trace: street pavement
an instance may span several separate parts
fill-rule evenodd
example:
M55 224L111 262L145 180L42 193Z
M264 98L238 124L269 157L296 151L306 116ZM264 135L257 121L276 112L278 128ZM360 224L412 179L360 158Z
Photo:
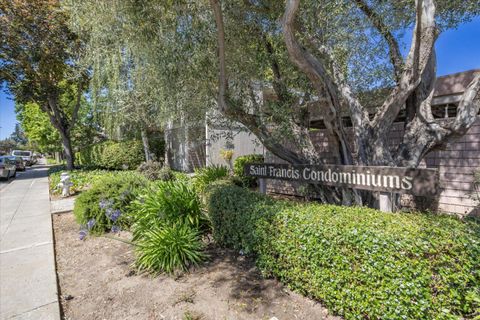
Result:
M29 168L23 173L17 173L17 178L0 184L0 320L15 319L55 320L60 319L60 310L57 291L58 289L55 268L52 223L50 207L47 172L48 168L44 165L40 164Z

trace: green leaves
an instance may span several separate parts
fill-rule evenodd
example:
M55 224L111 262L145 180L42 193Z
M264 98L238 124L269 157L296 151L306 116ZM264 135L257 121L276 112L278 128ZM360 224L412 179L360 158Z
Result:
M245 176L244 171L244 167L246 164L257 163L263 163L264 159L263 155L257 154L253 154L249 155L246 155L237 157L234 162L234 166L233 171L234 171L234 175L238 177L242 180L243 185L246 187L252 187L256 185L256 178L252 177L249 177Z
M37 103L27 103L24 105L17 104L16 107L17 118L20 122L25 134L29 141L37 147L39 152L52 152L61 150L60 136L57 130L53 127L47 114L41 110Z
M212 184L208 194L207 205L212 224L214 239L221 245L253 254L257 257L257 264L264 274L277 277L291 288L321 301L331 310L347 319L450 319L475 317L480 311L480 225L473 221L461 221L454 217L429 214L384 213L371 209L278 201L223 182Z
M69 170L70 180L72 184L71 190L72 193L76 193L84 190L91 186L94 181L108 174L108 171L100 170L74 170L70 171ZM50 191L54 194L60 194L62 189L57 186L60 181L60 176L61 172L66 170L63 166L61 166L54 170L49 169L49 179Z
M195 175L193 179L193 185L196 191L200 193L203 193L209 184L217 180L226 178L230 175L227 167L219 165L211 166L195 170Z
M196 228L205 229L207 224L207 220L201 209L201 204L199 199L192 187L185 183L180 181L158 181L150 186L150 188L146 189L132 205L132 209L134 222L134 240L142 237L142 234L148 230L150 225L154 224L158 225L163 224L174 224L178 222L184 223Z
M203 246L200 236L202 231L208 230L209 222L201 208L200 200L190 185L181 181L160 181L151 185L151 187L145 190L131 206L131 217L133 221L133 240L137 247L137 264L140 269L146 269L153 272L158 272L162 271L170 273L178 269L186 270L191 265L196 265L206 257L202 252Z
M101 234L110 230L113 225L125 228L129 227L132 222L128 213L130 204L136 197L138 192L147 185L147 180L140 174L133 172L109 172L95 178L90 189L82 192L75 201L74 212L77 222L81 225L86 225L89 220L94 219L96 223L90 231L92 234ZM118 221L113 221L110 216L114 210L121 210L121 215ZM105 202L111 203L108 207L101 204ZM113 211L106 210L109 208Z
M83 149L75 154L76 159L80 165L109 169L119 170L126 169L135 169L144 159L143 147L140 141L134 140L122 141L121 142L107 141L95 144Z
M142 234L142 236L136 243L138 256L136 262L139 269L144 270L148 270L155 273L162 272L171 273L179 269L186 271L191 266L197 265L206 258L205 254L202 252L203 248L199 233L196 229L185 223L178 223L173 225L156 225L152 226Z

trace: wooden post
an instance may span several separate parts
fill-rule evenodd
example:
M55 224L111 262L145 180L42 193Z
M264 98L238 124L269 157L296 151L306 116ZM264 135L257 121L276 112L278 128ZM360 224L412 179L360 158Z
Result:
M391 193L385 192L380 192L379 195L379 210L385 212L393 212L393 204L391 198Z
M259 192L265 194L266 194L266 180L263 178L259 178L258 180Z

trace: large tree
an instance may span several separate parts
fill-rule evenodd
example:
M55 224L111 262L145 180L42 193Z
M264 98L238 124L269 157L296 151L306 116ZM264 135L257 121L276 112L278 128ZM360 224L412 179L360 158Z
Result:
M8 0L0 2L0 31L2 38L0 45L0 80L6 81L10 90L14 94L16 102L20 104L35 103L47 114L53 127L59 131L69 170L75 166L70 134L77 120L83 92L87 79L86 74L77 67L77 63L81 49L81 43L76 35L68 28L68 14L61 8L58 0L40 0L36 1L18 0ZM74 100L62 103L60 98L68 91L74 92Z
M288 1L268 0L205 0L159 1L110 0L99 3L92 0L70 0L75 23L89 35L89 63L94 71L93 91L112 102L111 110L120 113L123 107L117 102L140 100L139 107L154 106L155 121L161 126L173 118L200 119L209 110L215 98L219 112L228 118L242 123L259 138L269 151L292 164L305 163L319 164L324 162L318 147L311 139L312 112L321 114L333 147L332 153L337 164L405 166L416 167L427 153L442 146L469 129L478 111L477 95L479 83L478 78L470 85L459 108L457 118L441 122L433 119L430 106L435 75L435 61L434 44L440 30L451 28L479 13L480 4L476 1L437 0L437 7L432 0L367 0ZM323 200L328 202L365 204L371 201L371 194L320 186L318 191ZM402 144L392 148L387 143L387 134L401 110L406 112L405 134ZM413 40L407 57L401 54L401 36L407 30L413 30ZM364 97L378 92L382 100L377 108L367 107ZM143 70L144 65L149 71L148 77L132 78L136 70ZM352 128L345 128L346 116L352 123Z
M28 140L31 145L35 146L36 150L42 153L48 153L61 151L61 140L58 132L52 125L49 118L46 113L42 111L38 104L34 103L28 103L24 105L16 105L17 120L20 121L20 124L23 129Z
M231 5L223 4L218 0L210 0L217 26L219 69L218 107L223 114L242 123L252 131L272 153L292 164L319 164L324 161L310 134L308 115L308 105L315 100L321 100L323 119L334 146L333 152L338 164L351 165L417 167L425 155L464 134L476 120L479 109L478 94L480 87L480 76L475 77L466 90L458 107L457 117L445 121L436 121L432 114L431 106L436 75L436 66L434 44L441 29L451 27L473 14L478 14L478 3L466 2L439 1L439 11L433 0L399 1L338 1L315 4L311 1L287 0L285 5L269 1L244 1L237 7L237 16L231 14ZM238 74L231 70L237 59L229 48L238 36L238 25L243 26L244 31L264 40L263 51L271 64L272 78L271 84L276 94L276 114L267 106L258 103L253 95L248 99L238 99ZM391 68L391 88L378 108L372 113L359 98L358 83L354 81L352 68L359 61L352 49L370 43L375 46L374 40L379 42L387 55L387 61ZM371 194L330 187L317 187L323 201L364 204L371 201ZM405 107L407 114L402 144L394 147L388 145L388 133L400 112ZM281 69L287 70L281 50L275 49L284 46L288 59L308 81L308 85L289 86L289 74ZM413 37L408 55L402 57L397 32L413 23ZM353 148L344 123L344 116L350 117L353 128ZM378 56L373 60L364 60L363 64L367 66L383 60ZM280 37L283 41L275 47L268 40ZM245 87L254 87L256 79L247 80ZM365 49L359 52L368 55L373 49ZM274 15L282 7L282 18ZM372 90L374 84L367 82L366 88ZM278 117L278 109L283 111L283 117ZM277 132L289 133L279 138ZM377 82L385 77L377 77ZM236 22L232 28L232 19Z
M115 137L119 128L132 132L139 132L144 143L146 159L150 158L147 130L162 130L171 121L194 123L196 125L205 118L206 110L213 105L212 85L215 78L211 65L214 57L212 50L214 42L204 40L209 32L203 28L211 28L212 22L205 3L193 0L173 2L157 1L109 0L99 3L93 0L70 0L63 2L72 13L73 24L80 34L85 35L87 50L83 62L92 69L91 93L95 103L95 112L98 118L111 136Z

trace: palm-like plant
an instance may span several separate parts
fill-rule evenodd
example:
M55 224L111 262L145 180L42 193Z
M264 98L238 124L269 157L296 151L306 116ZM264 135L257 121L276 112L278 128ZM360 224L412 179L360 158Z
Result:
M200 238L199 232L188 224L184 223L178 223L173 225L153 226L143 234L141 239L137 243L137 257L136 264L139 269L152 271L156 273L163 272L171 273L177 270L186 270L193 265L197 265L204 260L206 256L203 252L203 244Z
M204 230L208 225L208 220L202 210L200 201L193 188L184 182L176 181L159 181L153 185L132 204L131 208L133 224L133 241L137 240L141 237L154 225L170 225L178 223L186 224L192 227Z
M217 180L225 178L229 176L229 169L225 166L219 166L215 165L208 167L203 168L195 170L195 176L193 180L193 185L196 191L200 193L203 193L208 185L213 182Z

